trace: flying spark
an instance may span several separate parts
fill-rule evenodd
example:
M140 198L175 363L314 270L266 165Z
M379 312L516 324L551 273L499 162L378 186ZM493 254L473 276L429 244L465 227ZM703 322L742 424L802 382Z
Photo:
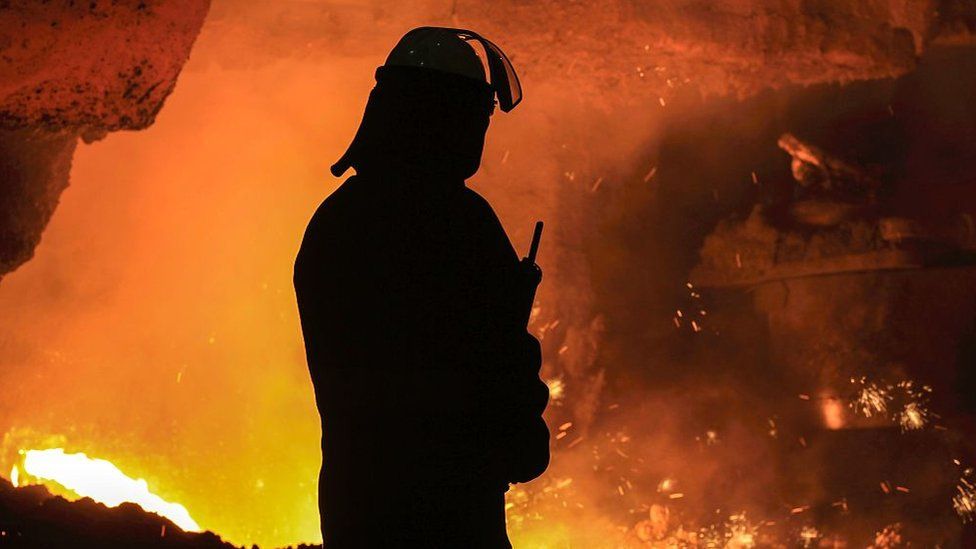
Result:
M957 493L952 499L953 507L964 523L970 522L976 514L976 487L967 478L962 478L956 487Z
M853 409L868 418L878 415L882 415L887 414L889 402L893 399L888 388L880 386L873 382L867 382L864 377L859 380L851 379L852 383L858 383L862 386L855 397L851 405Z

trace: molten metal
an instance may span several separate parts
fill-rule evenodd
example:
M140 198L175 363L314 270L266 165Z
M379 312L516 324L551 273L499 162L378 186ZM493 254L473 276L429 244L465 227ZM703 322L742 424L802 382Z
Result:
M142 479L132 479L107 460L90 458L84 453L67 454L60 448L43 450L26 450L23 467L26 474L38 479L55 482L83 497L87 497L111 507L117 506L124 502L132 502L149 512L153 512L170 520L185 531L200 531L201 529L183 505L166 501L149 491L146 481ZM11 473L12 481L19 476L16 467Z

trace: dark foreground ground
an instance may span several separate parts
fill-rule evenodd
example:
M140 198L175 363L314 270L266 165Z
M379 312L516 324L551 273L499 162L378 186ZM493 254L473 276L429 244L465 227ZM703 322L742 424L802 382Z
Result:
M145 511L136 505L127 503L111 508L87 498L72 502L51 494L42 486L13 487L7 480L0 478L0 547L23 548L91 548L106 549L159 548L212 549L238 549L211 532L197 533L184 532L167 519ZM319 546L302 545L295 549L312 549Z

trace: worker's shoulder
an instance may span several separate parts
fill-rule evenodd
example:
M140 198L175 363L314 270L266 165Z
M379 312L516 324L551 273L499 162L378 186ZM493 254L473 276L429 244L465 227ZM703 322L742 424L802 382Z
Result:
M516 258L515 252L500 220L488 200L472 189L465 187L461 194L462 200L466 202L467 206L462 214L468 222L467 229L473 234L480 234L484 238L480 240L491 248L499 251L499 257L504 257L506 262Z
M337 245L339 241L346 239L350 233L349 228L366 216L362 206L357 206L351 196L349 180L347 180L321 202L309 220L302 238L301 252L312 250L320 250Z
M338 187L321 202L314 213L309 223L309 228L313 228L331 222L335 221L349 214L352 210L361 209L362 205L356 204L357 200L353 191L355 187L353 178L349 178Z
M302 272L317 272L321 264L320 257L326 253L332 253L337 249L348 247L348 239L351 231L347 230L355 221L362 218L361 211L358 215L356 211L363 209L351 203L351 178L345 181L321 202L309 220L304 232L295 264L295 274L296 278Z
M497 220L498 218L493 208L487 199L471 188L465 186L459 195L459 199L463 206L467 208L469 212L484 219L485 218Z

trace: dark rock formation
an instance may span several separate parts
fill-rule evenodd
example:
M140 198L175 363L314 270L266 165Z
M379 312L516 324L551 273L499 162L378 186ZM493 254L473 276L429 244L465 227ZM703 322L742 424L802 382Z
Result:
M206 15L209 2L205 0L163 0L132 2L35 2L28 0L15 0L0 3L0 127L6 129L39 128L51 131L65 130L102 132L123 129L141 129L149 126L173 87Z
M73 502L51 495L43 486L29 486L16 488L0 477L0 546L15 548L48 548L65 547L110 549L135 548L237 549L212 533L189 533L183 531L169 520L143 510L135 504L127 503L111 508L87 498Z
M78 136L89 141L119 129L139 130L150 125L172 89L207 13L209 0L149 0L138 2L36 2L28 0L0 1L0 276L11 271L30 258L67 182L71 158Z
M41 130L18 130L14 131L0 131L0 274L11 271L30 258L57 204L59 195L67 185L71 160L77 141L77 135L70 132L49 132Z

